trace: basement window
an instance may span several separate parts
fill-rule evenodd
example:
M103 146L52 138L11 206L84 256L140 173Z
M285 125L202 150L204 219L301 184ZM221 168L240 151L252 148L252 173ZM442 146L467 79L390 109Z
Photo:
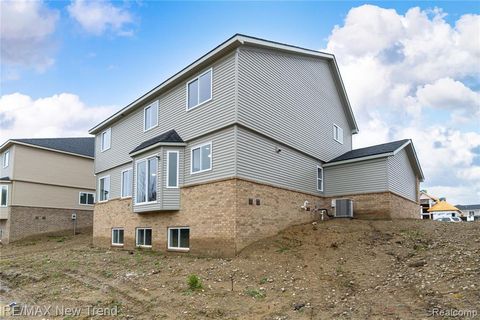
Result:
M150 228L137 228L136 231L136 246L139 247L151 247L152 245L152 229Z
M189 249L189 239L190 231L189 227L178 227L174 228L168 228L168 249L171 250L179 250L188 251Z
M124 232L123 228L113 228L112 231L112 245L123 245L124 243Z

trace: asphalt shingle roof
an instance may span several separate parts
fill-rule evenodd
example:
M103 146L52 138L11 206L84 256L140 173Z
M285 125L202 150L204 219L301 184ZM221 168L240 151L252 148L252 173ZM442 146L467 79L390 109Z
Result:
M83 156L94 157L94 150L95 150L93 137L77 137L73 138L44 138L22 139L12 139L11 142L19 142L37 146L60 151L81 155Z
M170 143L181 143L185 142L183 140L174 129L172 129L153 138L143 142L133 150L129 153L131 154L146 148L155 144L163 142Z
M386 153L390 153L396 150L404 144L410 140L405 139L401 140L373 146L357 149L352 150L345 153L336 158L332 159L329 163L347 160L366 157Z
M480 204L474 204L472 205L456 205L457 208L461 210L471 210L480 209Z

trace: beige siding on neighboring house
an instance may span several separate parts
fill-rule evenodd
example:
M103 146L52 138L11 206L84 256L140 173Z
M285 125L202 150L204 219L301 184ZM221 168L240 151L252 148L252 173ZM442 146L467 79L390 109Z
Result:
M93 173L93 160L72 155L19 145L15 145L15 159L14 176L15 180L38 182L49 184L69 186L91 189L95 189L95 179Z
M79 205L79 191L94 193L94 189L72 188L34 183L15 181L13 185L13 189L10 206L17 206L39 207L48 208L72 209L87 210L93 210L93 205Z

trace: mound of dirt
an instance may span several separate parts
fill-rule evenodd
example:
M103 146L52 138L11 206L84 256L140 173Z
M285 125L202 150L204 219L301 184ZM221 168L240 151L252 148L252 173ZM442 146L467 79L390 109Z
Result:
M90 234L67 238L60 242L47 238L33 242L13 244L1 247L0 274L0 303L7 304L14 301L21 306L49 306L81 309L81 315L74 319L91 319L88 306L118 311L116 316L92 316L99 319L154 319L177 318L200 319L402 319L426 318L453 310L475 310L480 315L480 223L447 223L407 220L387 221L330 220L314 226L309 224L292 227L277 235L249 246L233 259L218 259L185 255L167 255L163 253L140 250L133 252L92 248ZM192 285L192 279L191 275L196 275L200 281ZM65 315L51 315L47 318L63 319Z

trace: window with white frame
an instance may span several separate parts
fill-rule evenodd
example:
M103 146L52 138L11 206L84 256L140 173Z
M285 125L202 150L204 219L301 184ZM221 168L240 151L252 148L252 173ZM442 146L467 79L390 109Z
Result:
M323 187L324 187L323 183L324 179L323 174L323 168L319 166L317 166L317 190L319 191L323 191Z
M342 144L343 144L343 129L337 125L335 123L333 126L333 134L334 140Z
M209 142L204 144L192 147L191 152L191 173L197 173L209 170L212 168L212 144L213 143Z
M132 195L132 182L133 170L131 169L126 169L128 170L123 170L121 173L121 196L122 198L131 197Z
M102 152L107 150L110 149L111 145L111 128L109 128L101 133L101 150Z
M177 151L167 151L167 188L178 188L179 172L179 152Z
M99 179L99 201L105 201L109 200L110 188L110 176L106 176Z
M150 130L158 125L158 108L159 104L157 100L155 102L151 104L144 109L144 131Z
M84 192L79 192L79 204L84 205L93 205L94 203L94 193Z
M123 245L124 243L124 229L122 228L112 228L112 245Z
M139 204L154 202L157 200L157 176L158 160L156 156L150 158L144 159L137 161L136 166L136 203Z
M5 168L9 166L10 154L10 150L6 150L3 154L2 162L3 168Z
M152 245L152 229L150 228L137 228L136 231L136 246L141 247L151 247Z
M187 83L187 110L192 109L212 99L212 68Z
M168 228L168 249L177 250L188 250L189 248L189 241L190 229L187 227L175 227L173 228Z
M8 204L8 186L6 185L1 185L0 188L0 207L6 207Z

